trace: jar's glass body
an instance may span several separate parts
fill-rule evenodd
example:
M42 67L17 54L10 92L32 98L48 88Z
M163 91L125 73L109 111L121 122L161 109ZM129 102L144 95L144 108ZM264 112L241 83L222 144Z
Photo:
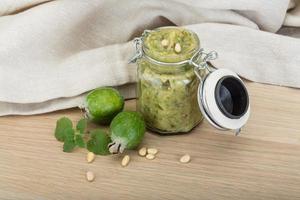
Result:
M197 91L199 83L199 80L195 74L192 66L185 64L180 66L172 67L160 66L151 62L145 58L142 58L138 63L138 78L137 97L138 95L137 107L138 111L142 113L146 122L148 128L156 132L164 134L188 132L198 124L203 118L198 106L197 95Z
M197 96L198 87L200 82L194 72L194 67L187 62L200 48L200 43L196 34L185 29L174 27L165 27L154 30L149 35L142 37L144 56L138 60L137 109L144 117L148 128L156 132L164 134L179 133L188 132L196 126L203 118L198 105ZM175 48L179 43L182 47L178 53ZM163 40L167 40L166 45L161 45Z

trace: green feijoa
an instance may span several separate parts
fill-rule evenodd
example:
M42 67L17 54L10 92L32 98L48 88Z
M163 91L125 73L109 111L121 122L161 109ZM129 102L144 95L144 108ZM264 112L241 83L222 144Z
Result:
M118 114L112 121L110 125L110 130L112 143L109 144L109 151L112 153L117 153L121 152L122 153L124 149L133 149L137 147L141 142L144 136L145 132L145 123L143 118L140 113L136 112L128 111L123 111Z
M91 120L96 123L105 125L110 123L113 118L120 112L123 110L124 106L124 99L116 89L108 87L103 87L94 90L89 93L86 97L85 102L85 106L86 116Z
M111 141L110 136L109 138L108 134L103 131L99 129L96 129L91 132L91 138L87 143L87 148L89 151L94 153L98 155L106 155L110 154L108 147L108 145Z

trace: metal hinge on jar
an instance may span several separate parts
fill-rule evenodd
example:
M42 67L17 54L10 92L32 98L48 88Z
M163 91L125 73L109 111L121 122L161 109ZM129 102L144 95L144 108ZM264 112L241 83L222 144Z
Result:
M136 63L137 60L143 57L144 54L142 46L143 45L143 41L142 38L146 36L146 35L152 31L149 30L145 30L142 35L143 36L134 38L133 43L134 41L135 49L135 54L129 61L129 63Z

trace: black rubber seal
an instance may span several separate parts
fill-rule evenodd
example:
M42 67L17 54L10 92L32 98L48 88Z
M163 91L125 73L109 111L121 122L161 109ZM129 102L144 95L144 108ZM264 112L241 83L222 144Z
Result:
M230 76L225 76L220 79L217 84L215 90L215 99L218 106L222 113L227 117L233 119L238 119L242 117L247 111L249 106L249 98L247 90L244 84L241 80L234 76L228 75Z

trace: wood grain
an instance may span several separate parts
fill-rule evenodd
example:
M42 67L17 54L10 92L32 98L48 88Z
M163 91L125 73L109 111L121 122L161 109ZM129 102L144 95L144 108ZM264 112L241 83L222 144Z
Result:
M103 199L108 200L113 199L162 199L166 200L189 199L239 199L276 199L280 200L289 199L300 199L300 91L295 89L251 83L247 83L250 95L252 114L249 122L242 132L241 136L235 137L232 132L221 132L214 129L205 121L189 134L173 136L160 136L150 133L146 134L143 145L158 148L160 151L155 160L150 161L138 156L135 151L128 152L133 159L126 168L120 166L121 156L98 156L91 165L86 162L86 150L77 150L72 153L62 153L62 143L56 141L53 135L56 120L60 117L65 116L69 117L75 122L80 119L81 115L80 111L76 109L61 111L48 114L32 116L13 116L0 118L0 199ZM96 180L90 183L85 180L85 174L88 169L96 173ZM190 154L192 158L191 162L187 164L178 163L180 156L186 153ZM135 110L135 100L127 101L126 109Z

